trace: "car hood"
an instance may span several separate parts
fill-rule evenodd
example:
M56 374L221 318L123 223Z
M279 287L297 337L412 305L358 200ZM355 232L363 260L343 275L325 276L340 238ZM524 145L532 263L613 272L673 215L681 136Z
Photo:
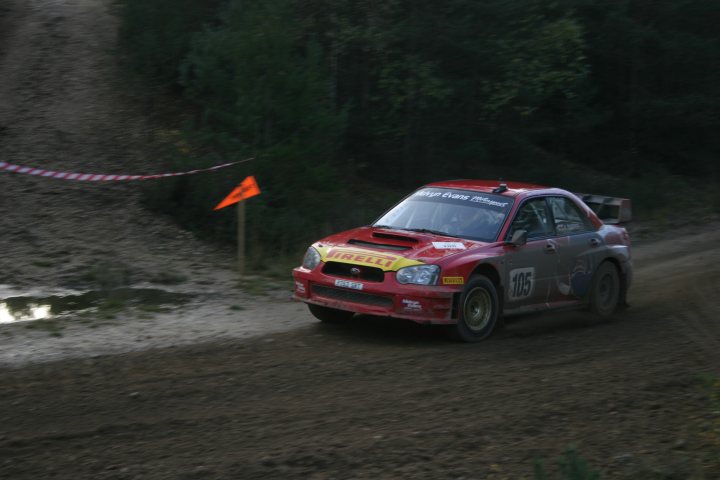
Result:
M488 245L488 243L440 235L385 228L361 227L326 237L314 245L320 251L323 261L333 261L378 267L386 271L394 271L407 266L428 263L437 263L449 257L465 253L469 250Z

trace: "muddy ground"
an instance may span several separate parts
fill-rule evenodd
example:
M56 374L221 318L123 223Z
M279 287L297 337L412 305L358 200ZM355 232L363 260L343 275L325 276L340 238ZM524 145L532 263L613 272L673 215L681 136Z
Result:
M279 287L260 295L238 289L230 252L199 242L167 221L142 210L138 192L131 185L87 186L0 173L0 283L17 289L70 288L119 276L134 285L162 286L157 272L172 271L173 289L194 295L185 307L146 315L128 307L99 323L92 312L59 320L55 330L29 329L20 324L0 325L0 478L16 479L395 478L532 479L534 459L544 459L550 471L569 445L608 479L720 479L720 409L710 401L706 380L720 374L720 231L717 223L655 236L656 240L636 243L637 278L630 296L631 308L609 321L599 321L580 311L518 318L489 341L473 345L447 342L438 330L386 319L358 318L343 326L314 323L302 306L287 302L288 292ZM38 0L3 4L0 20L0 153L2 161L105 173L144 173L154 166L143 105L123 88L112 55L116 23L107 0Z

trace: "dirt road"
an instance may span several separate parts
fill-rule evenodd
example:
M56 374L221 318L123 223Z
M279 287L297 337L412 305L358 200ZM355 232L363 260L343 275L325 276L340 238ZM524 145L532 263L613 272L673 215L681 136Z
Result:
M720 328L716 298L720 276L717 231L638 248L639 275L632 308L612 321L598 322L579 312L531 317L511 321L504 333L481 345L450 344L433 330L382 319L361 318L342 326L315 325L259 338L53 363L0 371L0 425L0 476L7 478L471 478L531 478L534 458L557 458L570 444L608 479L719 478L720 443L716 434L720 412L714 411L697 375L718 373L717 339Z
M0 174L0 276L0 283L20 288L70 286L83 281L94 266L112 259L101 272L125 272L133 283L152 282L158 271L169 270L188 279L176 288L196 294L200 300L186 308L145 319L124 317L97 328L69 326L57 337L12 325L0 325L3 366L0 370L0 478L21 479L389 478L531 479L534 458L546 459L549 468L570 444L607 479L720 479L720 415L699 378L720 374L720 233L715 223L688 234L635 247L636 281L630 297L631 308L611 321L598 321L578 312L515 319L502 334L478 345L450 344L434 329L384 319L356 318L348 325L328 326L310 322L306 312L277 294L266 299L238 293L232 271L223 268L232 256L197 241L171 224L144 211L132 186L82 186ZM148 126L140 108L120 85L111 54L115 23L106 0L33 0L0 12L0 158L47 167L119 172L152 168L143 131ZM254 336L276 323L282 331L243 339L242 323L255 319Z

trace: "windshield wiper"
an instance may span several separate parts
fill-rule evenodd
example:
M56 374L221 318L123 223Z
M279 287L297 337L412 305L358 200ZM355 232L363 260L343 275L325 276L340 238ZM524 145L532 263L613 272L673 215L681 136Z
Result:
M436 230L429 229L423 228L403 228L402 230L412 231L415 232L422 233L426 233L445 236L456 238L460 238L458 236L450 234L449 233Z
M456 238L460 238L459 236L450 234L446 232L435 230L423 228L405 228L396 226L384 225L372 225L373 228L383 228L396 230L409 231L420 233L426 233L445 236Z

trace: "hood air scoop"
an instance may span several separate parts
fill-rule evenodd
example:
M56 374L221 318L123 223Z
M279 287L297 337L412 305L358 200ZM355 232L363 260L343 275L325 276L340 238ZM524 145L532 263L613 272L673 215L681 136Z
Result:
M384 249L389 250L402 251L410 249L412 247L406 246L380 243L370 242L356 239L352 239L347 242L350 244L370 248Z
M410 243L418 243L417 239L409 236L380 232L372 232L372 236L376 238L380 238L399 241Z

